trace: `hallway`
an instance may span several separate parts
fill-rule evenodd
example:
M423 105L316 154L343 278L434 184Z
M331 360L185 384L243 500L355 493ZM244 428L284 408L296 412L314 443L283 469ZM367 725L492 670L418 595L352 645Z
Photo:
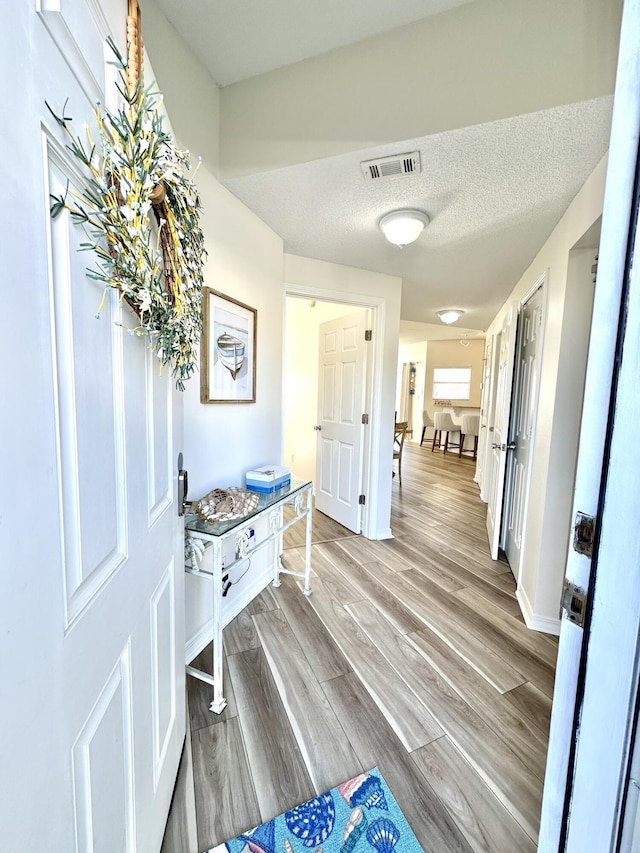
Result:
M225 631L225 687L229 705L219 717L208 711L210 687L187 678L197 821L197 850L203 851L363 771L378 766L425 851L534 851L540 811L557 640L525 628L514 594L515 585L508 564L490 560L485 531L485 510L473 481L474 462L407 443L403 463L403 487L393 481L393 540L374 542L357 537L317 513L314 528L312 597L305 600L290 578L277 590L268 587ZM179 831L182 796L177 788L162 853L181 853L194 826ZM282 562L297 569L303 557L294 540L286 550ZM207 666L206 650L196 665ZM183 847L170 840L181 836Z

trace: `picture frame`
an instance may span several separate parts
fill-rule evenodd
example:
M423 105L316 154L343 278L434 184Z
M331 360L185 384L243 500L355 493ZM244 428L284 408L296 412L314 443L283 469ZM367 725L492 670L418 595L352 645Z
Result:
M217 403L256 403L256 356L257 310L211 288L202 287L202 308L203 326L200 353L200 399L202 404Z

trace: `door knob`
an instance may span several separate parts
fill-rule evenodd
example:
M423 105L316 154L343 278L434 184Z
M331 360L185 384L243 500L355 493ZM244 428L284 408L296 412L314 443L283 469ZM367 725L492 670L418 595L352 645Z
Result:
M314 430L319 431L321 431L321 425L314 425Z
M517 444L515 442L511 442L507 444L506 449L509 450L514 450L517 448Z

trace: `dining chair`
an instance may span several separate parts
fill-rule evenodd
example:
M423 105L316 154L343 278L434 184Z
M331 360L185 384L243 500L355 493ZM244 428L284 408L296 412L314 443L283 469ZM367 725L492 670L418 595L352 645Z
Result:
M467 415L462 415L459 456L463 453L471 453L474 460L477 460L477 451L480 419L479 415ZM466 436L474 436L474 442L473 449L464 450L463 446Z
M434 424L433 420L430 416L428 410L424 409L422 413L422 419L423 425L420 443L420 447L423 444L427 427L432 427Z
M450 443L449 439L450 433L460 432L460 425L455 423L449 412L436 412L434 415L434 435L432 445L432 453L436 446L440 449L442 446L445 455L450 447L458 448L459 445ZM442 433L446 433L444 443L442 441Z
M399 485L402 486L402 477L401 473L402 465L402 454L406 435L408 431L408 421L395 423L394 428L393 460L398 460L398 477Z

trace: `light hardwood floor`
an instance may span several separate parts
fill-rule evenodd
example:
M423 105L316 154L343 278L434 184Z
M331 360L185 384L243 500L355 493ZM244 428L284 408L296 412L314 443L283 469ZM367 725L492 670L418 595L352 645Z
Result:
M486 506L479 500L472 461L405 444L402 487L393 479L393 540L374 542L357 537L317 512L314 527L312 596L307 600L289 577L278 590L267 588L225 631L225 689L229 705L219 717L208 710L210 687L188 677L188 694L196 816L189 812L189 761L184 760L162 853L200 852L268 819L362 771L378 766L425 851L489 851L495 853L536 850L557 641L526 629L514 596L515 584L507 563L490 560L485 527ZM298 569L303 559L300 540L288 539L283 562ZM205 668L211 655L204 651L197 663Z

